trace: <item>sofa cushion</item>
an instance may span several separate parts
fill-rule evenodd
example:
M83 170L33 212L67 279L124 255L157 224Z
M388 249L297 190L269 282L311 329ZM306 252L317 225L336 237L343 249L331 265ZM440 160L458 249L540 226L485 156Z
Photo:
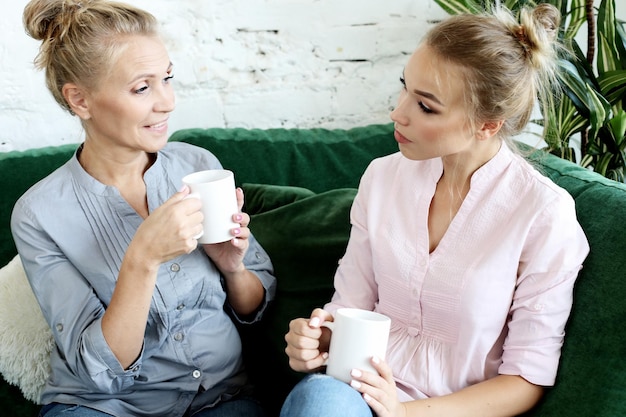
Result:
M22 266L19 256L15 256L9 263L0 270L0 372L7 382L19 387L26 399L38 403L43 386L50 373L50 365L49 356L54 344L52 334L36 300Z
M242 188L245 190L245 204L244 211L251 215L267 212L281 207L297 201L304 198L310 197L316 194L312 191L306 188L291 186L281 186L266 184L244 184Z
M241 329L244 341L246 361L262 398L270 399L266 405L273 415L277 415L277 411L291 388L303 375L289 369L285 348L284 336L287 332L290 320L299 317L309 317L314 308L321 307L330 300L333 292L333 277L339 260L344 254L350 230L349 212L357 190L353 188L342 188L316 194L311 191L297 187L250 184L243 184L246 201L245 209L251 216L250 229L268 253L273 262L277 279L277 291L276 298L259 325ZM267 384L267 375L273 375L273 384Z

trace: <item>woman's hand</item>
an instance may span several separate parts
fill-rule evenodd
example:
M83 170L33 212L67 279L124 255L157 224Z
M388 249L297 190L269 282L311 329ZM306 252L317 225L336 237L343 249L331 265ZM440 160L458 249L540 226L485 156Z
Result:
M233 221L241 226L231 230L233 237L230 241L214 244L204 244L203 247L207 254L223 274L228 274L240 272L246 269L243 264L243 260L249 245L249 241L250 231L248 227L250 220L249 214L241 212L244 202L244 194L241 188L236 189L239 212L233 214Z
M362 394L363 398L376 414L379 417L405 417L407 413L405 405L398 400L395 382L390 368L384 360L375 357L371 359L372 366L378 371L379 375L369 372L356 369L351 371L352 380L350 385Z
M330 337L330 333L327 328L322 328L321 324L326 321L333 321L333 316L329 313L322 309L317 308L312 313L310 319L299 318L291 321L289 327L289 332L284 336L287 343L285 351L289 358L289 366L296 371L305 372L313 372L325 366L328 355L328 349Z
M195 198L186 198L190 190L185 186L181 191L177 192L159 207L152 212L142 223L137 230L129 248L131 254L136 252L140 257L157 265L181 255L192 251L197 248L197 241L194 237L202 231L202 224L203 216L201 210L201 202Z

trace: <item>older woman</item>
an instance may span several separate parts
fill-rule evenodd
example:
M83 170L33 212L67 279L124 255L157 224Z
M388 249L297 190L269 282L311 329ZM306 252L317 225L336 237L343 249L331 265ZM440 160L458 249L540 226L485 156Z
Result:
M182 185L182 177L194 171L222 168L214 154L184 143L168 143L168 117L174 109L173 66L157 31L157 22L151 14L131 6L110 1L32 0L23 11L26 32L43 43L35 63L45 70L47 85L59 104L81 120L86 137L70 161L26 192L16 204L12 218L12 232L34 293L57 341L51 358L52 374L43 391L41 416L262 416L263 411L255 399L242 362L242 348L235 321L245 323L257 320L275 293L275 280L270 259L248 230L249 216L241 212L233 213L232 240L220 244L199 245L196 239L203 227L199 199L185 198L190 191ZM242 190L237 190L239 211L243 204Z

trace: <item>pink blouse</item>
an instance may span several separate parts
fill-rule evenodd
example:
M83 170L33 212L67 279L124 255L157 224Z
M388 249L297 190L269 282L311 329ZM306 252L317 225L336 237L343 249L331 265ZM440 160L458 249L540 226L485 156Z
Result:
M401 401L448 394L501 374L519 375L536 385L554 385L566 323L571 309L574 281L589 250L586 238L577 220L573 200L567 192L539 173L527 162L504 145L496 156L473 174L469 193L436 249L429 254L428 223L429 206L442 171L442 160L411 161L398 153L373 161L364 174L351 213L352 230L347 249L335 276L335 295L325 307L330 313L343 306L374 310L390 316L392 321L386 360L393 370Z

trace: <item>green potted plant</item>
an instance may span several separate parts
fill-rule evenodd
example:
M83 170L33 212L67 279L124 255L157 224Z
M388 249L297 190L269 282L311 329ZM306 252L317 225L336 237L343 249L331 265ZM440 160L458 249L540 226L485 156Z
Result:
M571 55L563 58L560 63L562 70L560 80L564 93L556 106L541 116L552 121L544 135L547 146L546 151L575 162L576 156L571 143L572 138L580 133L580 164L616 181L624 182L626 171L626 114L624 107L626 96L626 34L622 22L617 19L615 13L615 0L601 0L598 9L594 8L593 0L546 0L541 2L550 3L559 8L563 17L560 32L561 38L571 51ZM537 2L526 0L465 0L434 0L437 4L450 14L467 13L480 13L502 4L515 13L525 6L534 6ZM587 52L584 54L575 38L584 23L587 23Z

